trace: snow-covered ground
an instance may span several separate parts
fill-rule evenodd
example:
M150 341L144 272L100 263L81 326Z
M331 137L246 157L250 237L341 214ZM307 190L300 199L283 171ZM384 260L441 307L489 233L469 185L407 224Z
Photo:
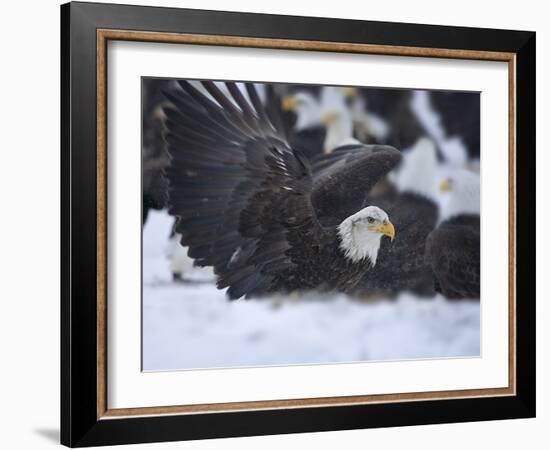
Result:
M222 291L216 290L210 271L193 273L190 283L173 283L165 252L173 219L164 212L151 211L143 236L143 368L148 371L201 368L301 364L477 356L480 352L480 310L478 301L449 302L439 295L433 299L417 299L409 294L402 294L397 300L379 300L375 302L360 302L343 295L328 297L286 298L228 301Z

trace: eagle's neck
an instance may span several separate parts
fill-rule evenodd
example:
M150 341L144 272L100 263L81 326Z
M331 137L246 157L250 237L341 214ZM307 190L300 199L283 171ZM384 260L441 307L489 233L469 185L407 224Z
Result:
M364 224L355 224L348 218L339 225L337 233L340 240L339 247L345 257L356 263L367 259L373 267L376 263L377 257L380 246L381 234L377 233L369 232Z
M405 193L410 193L422 196L436 203L438 198L437 191L437 185L435 176L437 167L437 160L435 146L428 138L420 138L412 148L403 153L403 159L399 170L396 175L396 183L400 192Z
M351 117L347 111L341 111L339 118L328 126L324 146L324 152L328 154L332 152L337 147L346 143L348 139L353 138L353 125Z
M295 127L297 131L313 127L319 125L322 119L319 105L317 101L312 97L308 96L304 96L302 103L298 106L296 111L297 119Z

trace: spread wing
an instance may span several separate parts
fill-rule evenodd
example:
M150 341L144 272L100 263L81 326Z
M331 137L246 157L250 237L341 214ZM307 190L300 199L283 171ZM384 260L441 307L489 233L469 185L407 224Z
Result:
M475 218L463 218L470 223L443 223L429 235L426 244L426 254L430 261L441 293L449 298L479 298L480 292L480 244L479 215Z
M319 218L330 218L337 223L366 206L364 203L367 196L376 183L398 164L401 159L401 153L393 147L381 145L365 145L359 144L339 147L329 155L317 158L312 163L314 182L312 193L312 201Z
M218 288L229 287L228 294L231 299L266 291L279 272L294 268L294 264L288 254L293 242L300 242L302 232L312 240L321 229L311 204L312 179L309 164L305 158L291 148L265 111L253 85L245 84L248 100L236 84L226 83L230 95L226 95L212 82L202 82L209 96L204 94L185 81L180 81L181 90L175 94L165 93L174 107L166 109L167 144L172 163L166 170L169 186L170 213L180 218L176 230L182 234L181 244L189 247L188 253L199 266L213 266L218 278Z

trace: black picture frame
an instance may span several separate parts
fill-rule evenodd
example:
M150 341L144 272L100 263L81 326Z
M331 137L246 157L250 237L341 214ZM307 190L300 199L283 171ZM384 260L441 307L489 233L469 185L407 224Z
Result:
M321 431L534 417L535 413L535 36L535 32L301 17L76 2L61 6L61 356L61 443L73 447ZM506 52L516 54L516 190L517 196L516 245L516 394L511 396L365 404L219 413L146 416L110 419L98 418L97 363L98 359L97 308L97 166L96 108L97 94L96 65L98 29L132 30L331 42Z

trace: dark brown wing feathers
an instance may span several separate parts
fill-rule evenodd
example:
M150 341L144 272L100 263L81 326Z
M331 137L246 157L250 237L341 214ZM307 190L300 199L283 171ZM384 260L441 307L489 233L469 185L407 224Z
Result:
M305 161L287 145L262 110L256 110L261 104L252 84L246 87L252 104L248 102L236 85L228 82L227 87L231 97L226 96L214 83L204 81L203 85L211 99L187 82L179 82L182 90L170 97L175 109L167 111L168 147L172 163L166 171L169 181L170 213L179 217L177 231L182 234L182 244L189 247L189 256L195 258L197 264L214 266L220 288L229 287L228 293L234 299L261 289L267 289L272 279L279 271L289 269L293 263L286 254L289 247L286 233L293 232L285 226L283 215L292 215L298 221L309 221L311 226L316 226L313 209L310 204L311 174Z

